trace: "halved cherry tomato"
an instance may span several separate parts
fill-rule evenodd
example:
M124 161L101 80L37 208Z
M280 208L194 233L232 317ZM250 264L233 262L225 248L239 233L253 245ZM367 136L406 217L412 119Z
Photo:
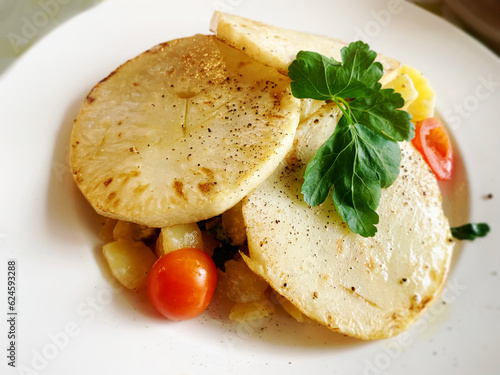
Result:
M428 118L415 124L415 138L411 141L415 147L421 154L436 176L440 180L450 180L452 176L454 168L454 156L451 144L450 139L443 124L438 120L434 118Z
M168 253L157 260L149 274L147 284L147 290L150 301L159 313L171 320L186 320L196 317L204 311L211 301L217 281L217 271L214 263L210 256L200 249L185 248Z

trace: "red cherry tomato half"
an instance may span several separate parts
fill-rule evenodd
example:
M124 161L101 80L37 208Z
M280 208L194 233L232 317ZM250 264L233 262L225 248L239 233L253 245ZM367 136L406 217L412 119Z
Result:
M147 282L147 292L150 300L158 312L167 318L173 320L186 320L196 317L204 311L211 301L217 281L217 271L214 263L210 256L200 249L185 248L168 253L158 259L151 269Z
M441 122L434 118L428 118L415 124L415 138L411 141L415 147L421 154L436 176L440 180L450 180L453 174L454 166L454 157L450 139L446 130Z

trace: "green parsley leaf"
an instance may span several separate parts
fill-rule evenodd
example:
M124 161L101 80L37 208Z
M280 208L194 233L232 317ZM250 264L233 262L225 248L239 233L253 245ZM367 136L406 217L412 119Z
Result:
M295 81L291 83L292 94L297 98L309 98L319 100L326 100L331 99L332 95L330 91L330 84L331 76L341 64L332 58L330 59L324 56L314 52L300 51L297 55L296 60L293 61L289 67L289 77Z
M291 85L293 95L298 98L307 98L319 100L327 100L333 97L346 98L362 97L378 91L381 86L379 80L383 74L383 68L380 63L374 62L376 55L375 51L370 51L368 45L358 41L341 50L343 64L332 58L328 58L318 53L306 51L300 51L289 67L289 76L293 81Z
M398 144L388 140L364 126L357 124L349 124L345 117L341 117L334 134L322 145L306 168L302 190L305 200L308 204L317 205L323 203L329 195L332 185L335 187L333 191L333 200L340 215L347 223L353 232L366 236L373 236L376 232L375 224L379 222L378 215L375 211L378 206L381 194L380 187L391 185L398 176L401 154Z
M471 223L456 227L451 227L451 232L454 238L461 240L474 240L480 237L485 237L489 233L490 229L489 225L485 223Z
M343 98L363 97L379 90L382 85L378 82L383 75L383 68L381 63L375 61L377 55L376 52L370 50L368 45L360 41L352 43L349 47L341 49L341 54L343 63L341 67L336 75L336 81L334 87L337 89L332 93L336 96Z
M391 89L383 89L367 97L357 98L348 104L356 121L369 127L374 131L384 136L393 141L413 140L415 134L413 126L407 126L412 116L407 112L396 109L404 106L404 101L400 94Z
M302 190L306 202L311 205L317 205L323 203L331 193L338 212L347 223L352 231L366 237L375 235L379 219L376 209L380 201L381 189L390 186L398 177L401 158L401 151L397 142L405 140L410 141L414 136L414 127L407 112L397 109L405 105L401 95L390 89L382 89L379 80L383 74L382 65L375 61L376 53L370 50L367 44L359 41L341 49L342 63L314 52L301 51L289 67L292 94L298 98L307 98L319 100L332 100L339 106L343 114L332 136L322 145L306 168Z

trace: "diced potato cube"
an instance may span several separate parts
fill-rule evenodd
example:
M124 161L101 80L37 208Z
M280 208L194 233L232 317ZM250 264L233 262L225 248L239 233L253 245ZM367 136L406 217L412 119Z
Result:
M115 225L117 224L118 220L116 219L107 218L102 228L101 227L100 238L106 243L111 242L115 239L114 238L113 234Z
M184 248L197 248L202 250L204 249L201 231L196 223L192 223L188 224L181 224L162 228L156 243L155 251L157 256L160 257L170 252Z
M222 214L222 223L225 234L229 237L232 241L231 245L238 246L236 245L241 245L245 242L246 238L246 232L242 210L242 203L240 202L233 207Z
M261 300L248 303L237 303L233 306L229 315L230 320L244 322L260 319L268 316L273 313L275 308L272 302L268 298L264 298Z
M113 237L115 241L120 239L124 239L138 241L145 240L154 237L156 233L156 229L142 225L124 221L118 221L115 226L113 230Z
M268 283L248 268L248 267L241 257L237 259L232 259L225 262L225 272L219 271L217 287L219 291L226 295L230 300L239 303L248 303L260 300L268 287Z
M420 71L412 67L406 65L401 67L400 74L407 74L413 82L415 88L418 93L418 97L413 102L406 110L412 115L412 121L416 122L424 120L426 118L434 116L435 98L435 93L430 84Z
M408 74L404 73L405 74L400 74L396 76L393 80L386 85L385 88L393 88L396 92L400 93L405 102L404 106L400 109L407 110L410 105L416 100L419 94L414 85L413 81Z
M128 289L135 291L145 286L148 274L157 259L149 247L142 242L138 241L120 239L103 246L103 253L114 277L123 285Z

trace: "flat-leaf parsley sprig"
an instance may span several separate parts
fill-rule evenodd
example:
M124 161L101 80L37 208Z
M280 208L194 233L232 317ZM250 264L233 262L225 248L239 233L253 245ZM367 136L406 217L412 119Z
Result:
M401 151L397 141L410 141L414 136L414 126L409 113L398 109L404 105L404 101L400 94L391 89L382 89L379 81L383 74L382 64L375 61L377 54L361 41L356 41L341 50L342 63L314 52L300 51L289 67L288 75L291 80L291 90L294 97L321 100L332 100L338 105L343 114L333 134L319 149L306 167L302 192L307 203L314 206L324 202L334 186L332 196L337 210L352 231L365 237L374 236L377 230L375 226L380 221L376 212L381 196L381 189L390 186L398 177L401 159Z
M489 233L490 229L489 225L486 223L469 223L464 225L456 227L451 227L451 232L453 237L460 240L469 240L473 241L477 238L485 237Z

